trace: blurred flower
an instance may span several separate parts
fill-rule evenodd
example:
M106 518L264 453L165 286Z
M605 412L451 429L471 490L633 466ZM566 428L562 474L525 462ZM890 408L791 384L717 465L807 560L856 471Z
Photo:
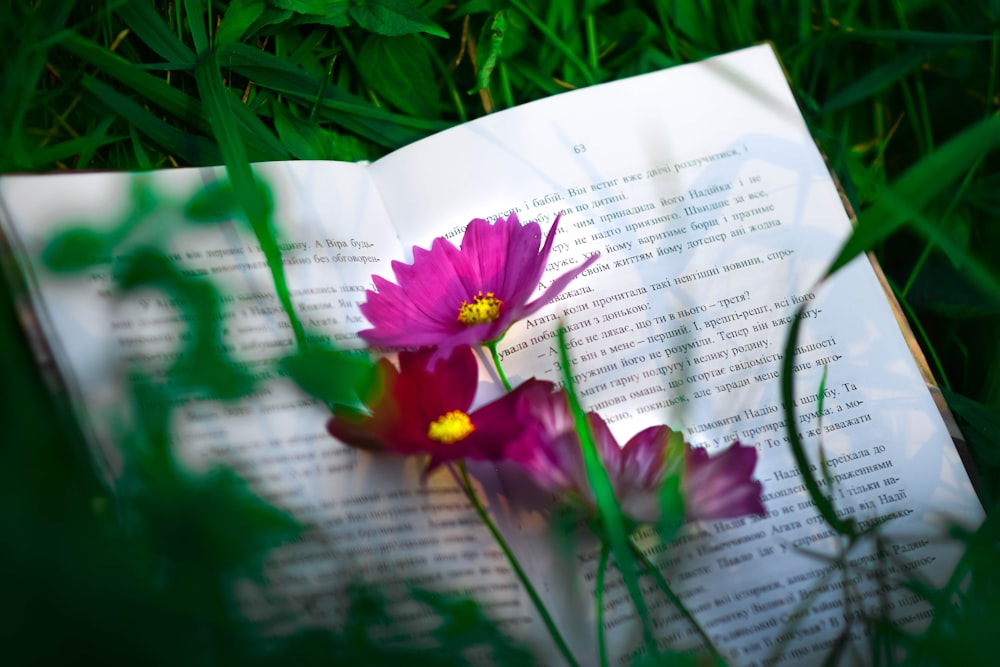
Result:
M478 377L477 363L471 348L461 347L431 369L427 362L433 350L427 348L399 353L399 370L388 360L382 359L376 364L376 394L366 399L367 415L341 409L328 423L326 428L332 436L354 447L406 455L430 455L425 475L443 462L462 458L496 460L503 459L507 445L521 433L523 427L515 417L515 409L519 394L517 390L473 412L469 411L475 396Z
M555 279L537 299L529 302L544 272L559 223L557 216L540 250L541 231L537 221L522 225L513 212L509 218L490 223L482 219L471 220L465 231L459 250L445 238L435 238L430 250L414 247L412 265L394 261L392 267L398 284L373 275L376 291L369 291L361 310L373 327L360 332L360 336L373 346L398 348L432 346L439 347L430 360L435 362L445 357L456 347L492 342L501 338L513 323L532 314L550 302L577 276L596 260L597 254Z
M648 427L635 435L621 448L604 420L592 411L587 416L597 451L606 469L617 500L624 515L639 523L657 522L660 518L662 485L667 478L679 475L686 521L726 518L765 513L761 497L762 485L752 477L756 461L756 450L736 442L723 453L710 457L705 449L693 447L684 441L682 435L666 426ZM592 509L596 504L585 470L582 450L565 393L549 382L535 381L529 386L523 386L517 408L518 418L528 424L525 434L508 449L507 456L526 470L540 486L553 492L569 494Z
M684 487L686 514L690 520L734 518L747 515L762 515L766 513L762 498L763 485L752 478L757 458L755 447L742 445L738 440L721 452L710 457L706 449L688 447L685 460Z
M595 504L586 473L579 439L565 393L546 381L534 381L523 389L517 408L517 418L527 426L523 436L508 448L507 456L526 471L535 482L543 488L558 493L570 493L591 506ZM618 446L603 420L595 413L588 413L590 427L603 461L615 457Z

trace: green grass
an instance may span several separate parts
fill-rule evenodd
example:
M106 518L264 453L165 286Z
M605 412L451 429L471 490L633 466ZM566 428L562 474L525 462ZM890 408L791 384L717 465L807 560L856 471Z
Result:
M970 544L964 564L976 584L954 629L941 629L921 654L929 664L953 662L961 648L973 659L989 642L986 619L997 618L997 501L1000 490L1000 94L1000 4L993 2L742 1L729 3L699 2L476 0L448 2L279 0L90 2L6 0L0 4L0 43L4 49L0 101L0 173L98 169L129 170L226 163L251 223L266 232L266 215L249 178L247 160L310 158L353 160L372 159L459 122L563 91L687 62L766 40L775 43L812 129L859 217L858 234L846 254L872 250L878 256L966 435L979 471L990 520ZM148 590L150 546L133 534L118 535L101 489L94 479L66 407L47 389L15 318L14 289L0 289L0 414L4 414L0 464L3 605L12 620L0 619L0 658L99 656L142 663L188 661L174 639L195 627L177 620L189 613L216 632L190 645L224 660L249 661L239 645L242 629L223 625L195 576L180 593ZM330 649L329 639L303 638L287 655L318 657ZM246 519L280 529L263 509Z

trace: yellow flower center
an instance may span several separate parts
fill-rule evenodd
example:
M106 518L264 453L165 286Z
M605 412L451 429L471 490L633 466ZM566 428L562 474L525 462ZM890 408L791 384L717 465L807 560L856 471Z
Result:
M433 440L447 444L453 444L464 439L475 430L475 426L467 414L459 410L454 410L445 414L430 424L427 436Z
M465 325L470 326L494 321L498 318L502 301L496 298L493 292L489 292L484 296L481 291L470 303L464 300L459 310L458 320Z

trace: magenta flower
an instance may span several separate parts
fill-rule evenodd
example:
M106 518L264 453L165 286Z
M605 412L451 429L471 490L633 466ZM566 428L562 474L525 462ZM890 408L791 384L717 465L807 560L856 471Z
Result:
M597 254L555 279L539 297L529 302L544 272L559 222L557 216L540 250L541 230L537 221L521 225L513 212L508 219L498 219L493 225L482 219L471 220L465 231L459 250L445 238L435 238L430 250L413 247L413 264L394 261L392 267L398 284L373 275L376 291L369 291L361 310L373 327L358 333L372 346L394 348L435 346L439 349L430 359L436 361L447 356L456 347L499 341L513 323L536 312L551 301L576 277L597 259Z
M354 447L406 455L429 455L425 475L444 462L461 458L495 460L504 458L507 445L521 434L523 427L514 413L521 392L516 390L473 412L468 411L474 399L478 376L476 360L470 348L461 347L431 369L427 362L433 350L404 351L399 354L399 370L388 360L382 359L376 364L378 394L366 400L369 414L341 411L328 421L327 430L332 436Z
M710 457L705 449L692 447L680 434L665 426L650 427L639 432L621 448L601 416L592 412L587 415L596 446L623 514L637 523L655 522L661 517L660 490L665 478L679 474L687 521L727 518L764 513L761 483L752 478L756 460L756 449L735 443L721 454ZM557 493L567 493L593 510L596 503L586 475L580 442L575 430L566 395L550 383L537 381L522 389L517 411L519 418L530 425L523 436L508 449L508 456L526 470L539 486Z
M524 469L537 484L543 488L558 493L566 493L590 506L595 504L586 473L580 443L564 391L556 391L555 385L546 381L531 380L522 387L521 399L517 406L517 418L527 426L523 437L511 445L507 453L508 457ZM588 413L589 423L602 459L606 461L617 456L619 448L605 422L595 413Z
M691 520L707 520L733 518L748 515L762 515L766 513L762 498L762 483L752 479L758 453L754 447L742 445L738 440L721 452L711 457L704 448L687 448L683 483L687 516Z

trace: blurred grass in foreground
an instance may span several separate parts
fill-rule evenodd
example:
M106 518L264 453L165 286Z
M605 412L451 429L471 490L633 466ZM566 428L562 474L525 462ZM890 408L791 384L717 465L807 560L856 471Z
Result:
M776 45L810 124L862 222L856 250L875 250L973 448L988 510L996 506L1000 477L1000 160L997 154L1000 99L1000 2L732 2L726 7L706 2L507 2L259 0L102 3L10 0L0 5L0 44L4 45L0 103L0 172L93 169L129 170L226 163L238 190L247 190L247 160L304 159L368 160L461 121L573 88L658 69L769 40ZM191 575L190 586L164 591L153 586L157 554L144 534L125 534L92 471L69 414L48 392L17 324L10 289L0 290L0 404L4 418L0 462L3 608L0 655L15 664L91 657L113 662L177 664L208 656L215 663L251 661L246 632L220 605L219 592ZM988 622L998 616L998 513L993 510L962 561L974 584L959 607L913 653L915 663L946 664L990 656ZM224 497L239 498L239 482L171 477L167 466L154 469L170 507L184 494L218 488ZM300 662L334 656L329 638L302 637L270 655ZM275 539L295 529L261 509L256 519L277 521ZM267 222L250 198L246 214L252 225ZM378 606L359 593L359 617Z

